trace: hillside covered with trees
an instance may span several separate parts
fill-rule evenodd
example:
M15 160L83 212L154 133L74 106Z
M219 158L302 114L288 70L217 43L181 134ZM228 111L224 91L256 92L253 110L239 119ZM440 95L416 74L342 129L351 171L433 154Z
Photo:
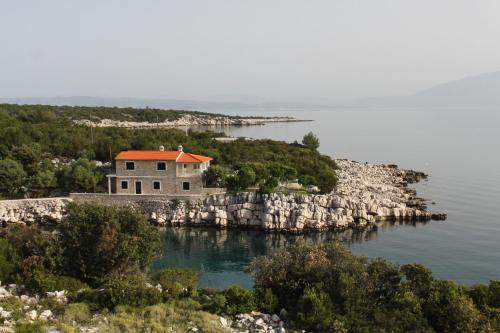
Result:
M214 157L213 166L205 178L208 186L225 186L234 191L242 190L250 186L256 187L265 192L273 191L279 182L297 179L304 185L317 185L322 192L330 192L336 184L335 163L330 157L320 154L317 150L319 143L313 134L307 134L303 144L282 142L270 140L238 140L231 142L220 142L214 139L224 134L209 132L190 132L187 137L184 131L173 129L160 129L92 128L74 124L73 117L83 117L90 109L96 114L107 116L125 110L116 108L92 108L37 106L28 105L24 106L1 104L0 109L0 198L39 197L64 194L73 191L91 192L96 191L104 191L103 183L105 168L101 167L102 163L111 162L118 152L124 150L156 150L161 144L167 149L175 150L180 143L186 151ZM148 110L131 109L130 114L139 114Z

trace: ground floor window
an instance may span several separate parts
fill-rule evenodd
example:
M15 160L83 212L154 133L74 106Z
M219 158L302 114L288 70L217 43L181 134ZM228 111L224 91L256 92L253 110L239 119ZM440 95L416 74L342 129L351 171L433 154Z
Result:
M160 190L161 188L161 182L159 181L153 181L153 189L156 190Z
M128 189L128 181L121 181L121 189L125 190Z
M185 191L189 191L190 189L190 182L183 182L182 185L183 190Z

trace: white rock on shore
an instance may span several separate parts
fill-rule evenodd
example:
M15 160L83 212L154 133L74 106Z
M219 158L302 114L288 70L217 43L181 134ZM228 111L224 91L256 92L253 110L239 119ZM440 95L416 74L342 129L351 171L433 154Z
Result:
M173 202L165 199L146 200L138 196L116 204L129 205L145 215L154 223L161 225L167 224L180 225L209 225L221 227L232 226L249 227L267 230L283 230L293 232L299 232L307 230L321 230L331 228L362 227L373 222L387 220L401 220L424 221L434 218L443 219L445 215L434 215L425 209L422 199L417 198L414 191L407 187L407 183L417 181L425 175L409 170L402 170L393 166L375 165L346 160L336 160L340 168L337 172L339 180L336 190L329 194L288 194L276 193L265 195L249 192L234 194L215 194L203 199L194 199L190 201ZM0 223L30 223L59 222L65 213L65 207L71 198L50 198L46 199L33 199L0 201Z
M158 123L154 122L146 122L126 121L106 119L102 119L99 121L90 121L85 119L81 120L76 120L73 122L79 125L98 127L111 127L134 128L149 128L166 127L189 126L244 126L261 125L274 122L286 122L297 121L296 119L289 117L254 118L234 118L222 116L194 115L186 114L175 120L167 120Z

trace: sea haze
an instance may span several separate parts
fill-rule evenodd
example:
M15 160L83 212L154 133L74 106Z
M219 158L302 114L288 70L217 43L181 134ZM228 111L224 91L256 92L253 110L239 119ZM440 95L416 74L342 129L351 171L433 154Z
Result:
M469 284L484 282L500 278L500 150L500 112L493 108L320 108L303 110L279 108L261 108L240 110L233 108L215 110L208 108L200 110L242 115L288 116L315 120L311 122L269 124L265 126L221 129L230 135L291 141L300 141L305 133L312 131L318 135L321 143L320 151L336 158L345 158L376 163L394 163L402 167L423 171L429 174L429 179L415 186L419 195L427 199L430 210L449 214L447 221L434 221L423 224L386 224L375 230L370 230L363 233L348 233L306 236L309 241L318 242L336 238L344 241L354 253L374 257L383 257L399 264L420 262L432 269L436 277ZM155 268L173 265L186 265L201 271L201 285L223 288L232 282L251 287L251 278L241 271L253 256L267 253L290 242L294 238L272 236L259 232L226 231L228 232L186 230L166 231L164 238L165 255L155 263Z

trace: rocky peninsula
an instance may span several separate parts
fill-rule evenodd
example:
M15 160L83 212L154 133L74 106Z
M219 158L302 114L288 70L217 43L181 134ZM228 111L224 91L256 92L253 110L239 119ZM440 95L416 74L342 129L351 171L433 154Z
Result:
M380 221L415 221L442 220L446 218L446 214L436 214L427 210L424 200L416 196L416 191L407 185L427 177L423 173L399 168L393 165L376 165L341 159L336 161L340 169L336 172L339 179L336 189L330 194L279 193L263 194L252 192L212 194L200 199L182 200L165 198L157 196L122 196L103 194L75 194L68 198L29 199L0 201L0 223L57 223L64 216L67 203L71 201L97 201L105 204L130 206L142 213L153 223L160 225L177 225L256 228L269 231L300 232L362 227Z
M84 119L74 120L74 124L95 127L111 127L134 128L162 128L169 127L192 126L208 126L212 127L233 126L246 126L265 125L266 123L283 122L290 122L305 121L303 120L299 120L292 117L238 117L211 115L198 115L186 114L175 120L167 119L161 122L133 121L129 121L109 119L89 120Z

